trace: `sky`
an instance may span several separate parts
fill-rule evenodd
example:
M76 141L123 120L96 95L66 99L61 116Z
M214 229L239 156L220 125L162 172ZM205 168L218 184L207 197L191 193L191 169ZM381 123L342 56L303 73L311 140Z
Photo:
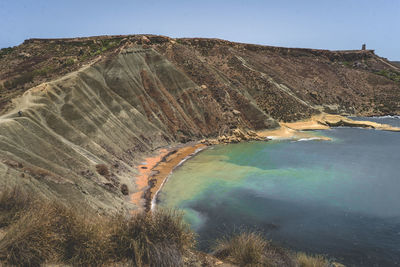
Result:
M48 38L127 34L158 34L173 37L203 37L218 38L239 42L278 46L328 49L333 50L359 49L364 42L368 49L375 49L376 53L391 60L400 60L400 0L241 0L196 0L170 0L166 1L146 0L137 1L127 0L0 0L0 48L18 45L28 38Z

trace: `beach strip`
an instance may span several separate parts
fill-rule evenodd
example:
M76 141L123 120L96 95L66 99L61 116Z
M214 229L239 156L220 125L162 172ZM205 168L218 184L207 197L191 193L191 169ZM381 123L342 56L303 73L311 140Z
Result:
M151 208L152 202L157 193L161 188L165 180L178 165L184 160L207 146L203 144L195 144L193 145L185 145L180 147L169 149L163 149L155 156L146 158L143 164L138 166L138 170L141 174L136 177L136 183L139 191L133 194L131 200L139 207L148 212Z

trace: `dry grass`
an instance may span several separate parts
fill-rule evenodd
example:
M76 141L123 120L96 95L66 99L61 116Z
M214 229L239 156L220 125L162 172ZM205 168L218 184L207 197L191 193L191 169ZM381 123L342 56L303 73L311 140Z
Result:
M0 195L0 228L5 227L9 225L20 217L20 211L26 209L31 201L26 192L24 192L18 188L12 189L5 189Z
M160 210L153 213L140 213L134 216L129 220L121 220L121 217L114 220L111 238L110 238L114 247L114 253L119 260L128 259L132 261L138 266L145 264L152 266L182 266L182 256L185 251L193 247L195 243L194 233L192 232L187 224L183 222L183 218L181 212Z
M282 248L274 246L271 243L264 239L262 235L256 232L243 231L228 238L218 240L214 249L214 255L218 258L231 262L240 266L258 266L279 267L283 266L288 267L292 266L295 267L326 267L330 266L328 260L321 256L312 256L302 253L294 254Z
M230 238L225 238L217 241L217 244L215 248L215 256L222 258L227 258L241 266L257 265L261 266L264 261L264 252L269 244L260 234L248 232L243 232Z
M296 255L296 259L298 263L299 267L329 267L330 265L329 261L327 259L320 255L311 256L304 253L297 253Z
M8 264L20 266L39 266L49 260L56 260L63 250L62 244L65 242L65 235L63 235L63 229L66 223L64 219L69 216L65 212L64 208L60 206L51 206L46 204L39 207L36 205L31 205L25 213L14 223L9 228L5 236L0 242L0 260Z
M27 197L21 204L18 199L21 195L20 191L8 191L0 195L0 204L6 203L0 212L1 216L4 210L7 215L7 222L8 227L6 235L0 241L0 264L23 266L39 266L45 263L62 263L74 266L100 266L120 262L130 262L136 266L181 266L183 253L194 246L194 234L183 221L182 214L175 211L159 211L152 213L140 213L130 217L119 215L112 218L90 214L90 220L77 213L75 209L71 209L61 204L35 200ZM17 219L15 214L19 214Z

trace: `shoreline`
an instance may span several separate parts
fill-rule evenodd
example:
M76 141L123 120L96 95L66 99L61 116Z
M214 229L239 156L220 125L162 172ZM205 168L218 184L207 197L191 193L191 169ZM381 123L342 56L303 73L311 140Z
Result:
M180 166L185 161L194 155L203 150L208 146L197 142L195 143L178 145L168 149L164 148L157 151L155 156L152 156L145 158L142 164L137 166L137 168L140 174L137 176L135 182L139 190L131 195L131 201L139 207L139 210L143 210L147 212L153 209L154 207L156 197L163 186L174 169Z
M150 206L150 210L153 211L156 205L158 193L160 192L164 185L168 180L173 172L185 162L200 152L206 149L208 147L206 146L202 146L198 148L192 153L183 158L177 165L173 167L169 174L164 178L160 186L156 192L155 191L154 195L151 200Z
M310 131L321 130L328 130L337 127L355 127L387 131L400 132L400 128L386 124L382 124L370 121L358 121L339 115L332 115L323 113L321 114L312 116L311 118L294 122L280 122L280 127L276 129L259 131L257 134L263 137L271 139L292 139L296 140L307 139L311 139L325 141L330 141L332 138L316 135Z
M160 191L174 170L181 165L187 160L206 148L210 145L232 143L236 143L241 141L258 140L282 139L301 140L308 140L331 141L329 137L317 135L311 131L318 130L327 130L336 127L344 126L351 127L357 127L380 130L400 132L400 128L385 124L368 121L356 121L340 115L320 114L305 120L294 122L280 122L280 127L276 129L258 131L252 135L251 139L243 138L237 138L242 134L239 129L239 135L236 129L233 135L233 139L226 136L221 140L215 139L204 139L198 142L193 142L186 144L179 144L171 148L163 148L156 151L155 155L144 158L143 162L137 168L139 175L135 177L135 183L137 186L137 192L131 194L131 201L138 206L139 210L151 211L155 208L157 196ZM225 142L228 138L230 142Z

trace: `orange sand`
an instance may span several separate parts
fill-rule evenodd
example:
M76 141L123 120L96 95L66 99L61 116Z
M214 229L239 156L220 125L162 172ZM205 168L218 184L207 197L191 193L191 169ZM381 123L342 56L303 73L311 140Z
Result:
M144 162L144 164L138 166L138 170L140 174L136 177L137 192L132 194L131 197L131 201L137 205L139 207L143 206L144 199L142 197L144 191L148 186L148 178L152 172L152 170L162 159L169 151L166 149L161 149L158 155L151 157L146 158ZM147 169L143 168L141 167L147 167Z
M197 144L193 146L189 146L181 148L175 153L168 156L165 161L159 163L153 170L157 171L157 174L151 177L151 179L156 179L155 186L151 188L150 193L151 191L151 198L153 198L155 194L160 188L163 183L164 180L181 161L186 157L194 153L197 149L202 148L207 146L203 144Z
M139 207L143 208L144 204L146 200L143 197L144 193L148 188L149 179L154 180L154 186L150 190L150 197L148 201L152 199L157 191L159 190L165 179L180 162L186 157L192 154L198 149L207 146L203 144L197 144L193 146L185 146L177 149L175 153L168 155L163 161L163 158L170 152L166 149L160 150L158 155L153 157L146 158L144 164L138 166L138 170L140 173L140 175L136 177L136 181L138 192L133 194L131 200ZM143 169L142 167L147 167L147 169Z

